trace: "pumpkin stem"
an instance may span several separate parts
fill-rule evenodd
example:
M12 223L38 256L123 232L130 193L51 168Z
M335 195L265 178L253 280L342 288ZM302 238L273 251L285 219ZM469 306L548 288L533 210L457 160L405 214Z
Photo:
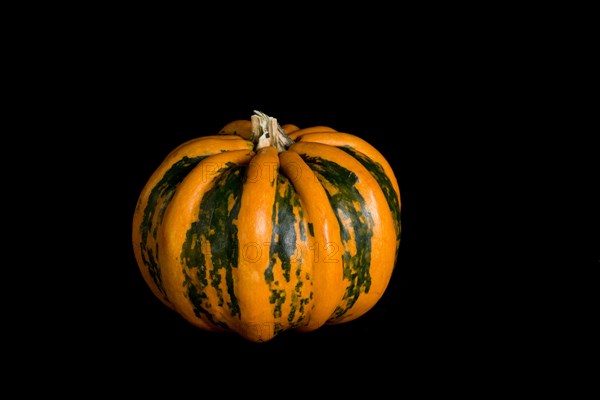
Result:
M284 131L278 123L276 119L265 114L259 111L254 110L255 114L251 116L252 130L252 135L251 139L255 144L255 150L270 146L274 146L278 152L283 152L294 142Z

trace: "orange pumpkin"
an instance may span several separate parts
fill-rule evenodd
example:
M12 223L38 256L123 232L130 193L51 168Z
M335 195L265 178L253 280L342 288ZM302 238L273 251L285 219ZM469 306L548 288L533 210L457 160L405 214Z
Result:
M203 330L234 332L253 342L266 342L285 330L312 331L326 324L336 324L354 320L372 308L386 290L396 263L400 241L400 192L393 170L381 153L360 137L324 126L315 126L301 129L294 125L279 125L276 119L256 111L250 120L231 121L218 134L192 139L173 149L150 177L140 194L133 217L133 249L143 278L157 298L192 324Z

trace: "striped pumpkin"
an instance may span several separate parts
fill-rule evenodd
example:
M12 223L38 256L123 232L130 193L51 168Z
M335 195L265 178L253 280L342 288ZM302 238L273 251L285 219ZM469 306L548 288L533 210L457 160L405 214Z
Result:
M326 324L335 324L355 320L373 307L385 291L394 269L400 242L400 192L394 173L380 152L362 138L321 125L300 129L294 125L279 125L276 119L256 111L250 120L236 120L226 125L218 134L191 139L173 150L151 176L141 192L133 217L133 249L142 276L156 297L192 324L204 330L234 332L253 342L266 342L285 330L312 331Z

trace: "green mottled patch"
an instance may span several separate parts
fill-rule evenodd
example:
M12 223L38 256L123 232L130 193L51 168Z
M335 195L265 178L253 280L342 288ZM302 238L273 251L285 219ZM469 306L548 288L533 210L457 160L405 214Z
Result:
M300 325L305 318L305 311L306 305L312 300L313 294L312 290L309 294L309 297L305 298L302 297L302 288L304 284L301 280L298 280L297 284L295 285L294 292L292 292L292 298L291 303L290 312L287 319L290 327L294 327ZM300 273L298 273L298 278L300 278Z
M397 249L399 247L401 232L401 211L398 197L390 180L382 166L363 154L348 146L338 147L356 159L368 170L378 183L384 194L393 216L396 234Z
M349 281L341 305L335 310L334 317L340 317L350 309L358 299L361 293L368 293L371 283L370 269L372 232L374 223L370 211L366 205L364 199L357 189L356 185L358 178L356 174L334 162L318 157L311 157L303 154L302 157L314 172L326 191L330 203L337 217L344 251L342 255L344 279ZM345 244L354 239L356 246L356 254L352 255Z
M281 289L273 289L270 296L269 301L272 304L274 304L274 309L273 314L274 318L281 318L282 314L282 306L286 299L285 290Z
M290 312L287 322L294 323L304 318L301 297L302 281L298 280L294 287L294 291L285 296L285 291L277 288L273 281L275 276L274 268L280 266L282 274L287 283L294 279L300 279L302 262L296 258L300 256L300 241L306 242L306 232L304 216L299 198L290 181L284 175L278 175L276 182L275 197L272 217L273 227L270 246L269 263L264 275L272 293L270 301L274 306L273 314L275 318L281 317L281 307L287 298L290 302ZM296 269L292 277L292 268Z
M297 219L294 213L294 207L300 207L299 199L289 181L284 176L279 175L277 181L277 186L272 218L273 226L270 249L270 260L269 265L265 273L265 278L267 282L271 282L273 278L273 269L278 258L281 262L281 266L286 282L290 281L291 266L291 261L295 254L298 245L296 231Z
M214 307L227 307L231 316L241 317L238 301L234 291L233 268L237 268L238 262L238 231L235 222L239 213L241 201L243 178L246 167L236 167L228 169L222 169L222 174L216 179L214 187L205 194L200 203L198 218L190 227L187 233L181 253L181 259L184 266L183 272L186 277L184 285L195 312L199 316L203 315L216 324L224 325L224 322L214 321L208 310ZM210 304L205 291L209 284L217 294L217 304ZM212 266L211 270L202 250L210 254L210 259ZM222 284L224 279L227 293L223 293Z
M164 290L162 282L158 260L159 248L158 250L157 234L158 228L161 224L166 208L171 201L177 187L192 169L207 156L202 156L190 158L186 156L171 166L165 173L158 183L151 190L146 207L145 207L140 228L141 230L141 257L144 264L148 269L149 273L159 290L164 294Z

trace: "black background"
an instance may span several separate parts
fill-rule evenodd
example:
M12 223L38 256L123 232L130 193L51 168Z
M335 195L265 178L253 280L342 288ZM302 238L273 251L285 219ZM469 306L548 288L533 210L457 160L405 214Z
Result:
M589 348L577 351L587 329L578 329L592 314L577 316L596 291L581 284L591 281L579 266L598 260L596 151L587 121L595 112L586 96L593 96L591 31L584 14L550 9L480 9L427 5L420 11L344 6L344 10L293 6L285 10L238 5L221 10L215 9L173 13L149 7L80 10L39 7L11 17L5 48L4 115L8 122L4 137L5 260L3 271L5 365L12 374L29 378L17 390L74 391L121 393L123 387L152 390L164 384L171 390L215 388L220 395L239 388L244 394L281 395L269 386L279 382L288 392L315 395L323 387L349 391L387 386L402 395L408 385L423 390L522 390L513 383L532 382L532 388L555 387L531 376L565 371L579 361L558 362L560 355L589 355ZM248 118L255 109L297 126L325 125L366 138L384 154L396 172L402 196L402 242L391 283L377 306L357 320L303 334L287 332L264 344L249 343L236 336L199 331L165 308L145 286L133 257L131 223L137 195L167 153L186 139L215 132L232 119ZM577 337L561 336L565 328Z
M304 60L308 73L298 70L284 78L266 72L256 76L210 69L192 78L188 68L183 79L172 65L166 72L151 68L144 73L124 76L110 101L105 104L97 140L101 142L100 186L93 195L104 199L103 205L110 213L100 224L110 222L109 233L102 241L102 254L95 254L102 260L99 292L92 302L100 307L90 321L102 335L102 340L141 354L159 354L169 360L204 358L210 353L222 360L234 357L250 361L260 356L275 361L293 355L320 359L324 353L336 363L379 354L396 354L402 357L429 357L443 353L457 355L480 341L487 327L481 297L473 300L472 295L486 289L470 284L482 242L470 217L463 213L481 209L472 187L465 187L465 175L470 173L472 160L464 146L472 122L460 107L447 107L454 101L472 108L474 101L456 96L458 90L431 73L394 75L391 71L395 66L383 66L390 72L383 77L346 68L342 62L316 66L309 60ZM146 181L165 155L180 143L197 136L215 133L230 120L249 118L255 109L277 118L281 124L292 123L301 127L324 125L360 136L378 148L391 164L399 182L402 200L402 237L398 261L390 285L379 303L364 316L355 321L302 334L287 331L266 344L254 344L232 335L202 332L194 328L155 299L143 282L134 259L131 242L131 222L138 195Z
M45 127L37 144L43 150L37 161L41 175L48 161L57 166L59 179L43 179L46 207L52 206L52 226L65 232L48 238L54 266L39 272L61 283L47 286L39 274L35 279L51 293L35 298L40 312L29 332L40 332L39 351L51 353L44 360L63 358L71 367L83 369L104 363L114 369L141 371L151 378L156 369L195 373L243 369L249 373L265 365L274 370L310 368L323 370L378 372L385 363L415 370L437 368L450 372L458 362L472 374L478 374L478 367L512 355L515 341L528 340L524 330L528 318L514 312L513 302L524 283L522 264L532 261L531 255L517 252L532 244L521 241L535 221L523 220L515 208L533 205L521 194L535 181L514 178L512 171L529 153L516 122L531 94L526 90L515 91L515 70L486 49L496 43L493 35L480 42L469 36L404 30L390 23L366 41L358 34L330 35L325 42L300 40L286 46L270 41L265 47L239 37L231 42L210 40L210 35L193 34L194 43L150 37L139 40L135 31L116 37L90 36L58 53L55 47L40 60L60 60L30 75L36 90L23 95L41 107L35 118ZM134 259L131 237L133 211L140 192L153 171L172 149L195 136L213 134L231 120L249 118L255 109L299 127L323 125L360 136L380 150L395 171L402 197L402 236L397 264L388 288L375 307L357 320L307 333L285 332L268 343L254 344L232 334L201 332L161 304L145 285ZM50 223L35 219L35 227Z
M498 344L489 342L495 330L492 316L501 318L494 299L489 298L492 281L489 271L500 263L501 254L493 248L489 224L505 223L500 213L490 214L485 202L492 195L486 182L494 178L495 170L482 171L493 157L491 149L502 145L492 121L484 139L479 132L482 117L491 113L482 94L487 84L464 86L465 76L435 66L436 60L405 62L392 57L380 60L377 68L363 69L343 57L325 62L308 57L297 59L292 70L263 67L245 71L243 61L228 66L223 60L175 59L156 61L125 55L110 60L115 69L93 68L94 74L81 81L83 86L72 88L68 112L73 114L80 149L63 166L78 200L68 203L68 213L74 217L70 245L79 255L71 273L77 284L58 294L66 306L60 310L68 322L67 346L82 346L81 356L142 368L157 362L168 365L211 359L210 364L241 363L251 368L257 362L278 365L286 360L322 360L337 368L374 357L385 357L420 366L433 359L443 362L498 353ZM131 241L132 217L138 195L152 172L174 147L196 136L212 134L234 119L249 119L255 109L277 118L281 124L290 123L303 127L323 125L360 136L380 150L395 171L402 197L402 236L398 260L389 287L377 305L362 317L346 324L327 326L310 333L285 332L266 344L252 344L234 335L199 331L167 308L146 288L135 261Z

